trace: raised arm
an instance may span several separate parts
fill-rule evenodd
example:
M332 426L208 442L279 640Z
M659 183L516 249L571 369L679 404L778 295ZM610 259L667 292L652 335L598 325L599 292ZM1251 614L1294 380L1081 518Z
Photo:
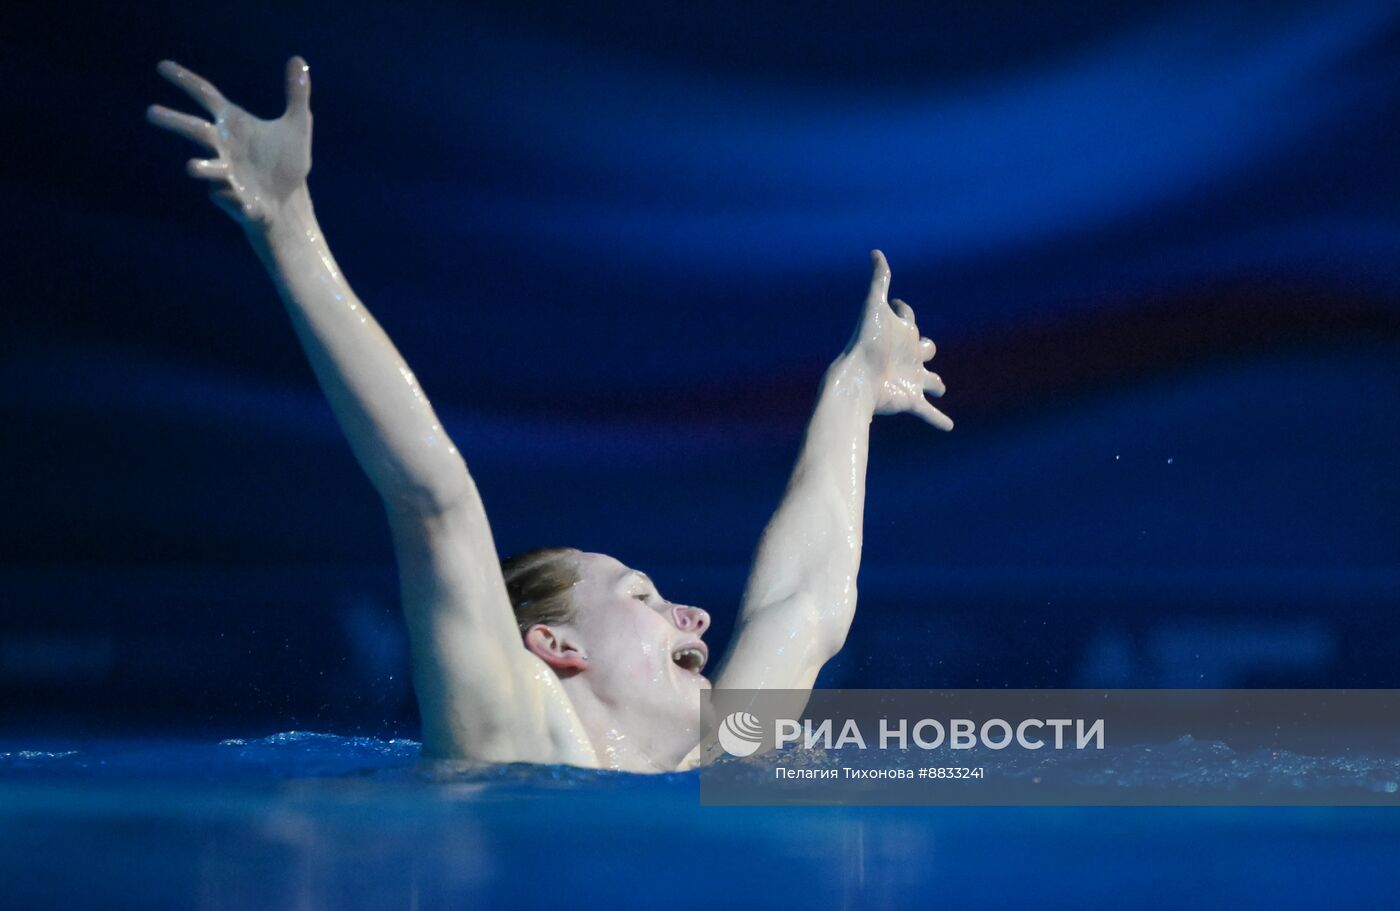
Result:
M922 365L934 356L934 342L921 337L911 309L901 301L887 301L890 271L881 252L873 251L874 272L860 323L849 345L827 370L796 466L780 505L763 532L748 582L732 644L715 676L715 686L734 689L810 689L820 669L843 645L856 607L870 422L875 414L911 412L939 429L951 430L953 421L929 403L924 394L943 395L944 383Z
M442 511L468 495L471 481L463 463L403 359L352 290L335 261L316 220L306 182L311 164L311 127L309 70L300 58L293 58L287 66L287 109L277 120L260 120L225 99L210 83L171 61L160 63L159 73L184 90L212 116L212 122L154 105L147 114L152 123L209 147L217 157L188 162L188 174L213 185L212 199L239 223L276 284L306 354L359 461L385 502L399 508Z
M277 120L260 120L224 98L212 84L171 61L161 62L158 72L187 93L211 115L210 121L153 105L147 118L155 125L208 147L216 157L188 162L189 175L213 184L212 199L240 224L275 283L307 357L358 460L384 502L392 527L413 656L415 686L423 718L426 753L464 758L557 761L563 758L552 738L564 698L521 644L483 505L464 462L402 357L345 280L316 221L306 181L311 165L310 75L305 61L294 56L286 68L287 109ZM574 736L564 715L564 740Z

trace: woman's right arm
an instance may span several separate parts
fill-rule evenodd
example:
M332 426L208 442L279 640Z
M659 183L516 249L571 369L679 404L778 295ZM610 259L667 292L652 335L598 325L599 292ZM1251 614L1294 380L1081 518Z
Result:
M496 760L560 761L550 735L562 696L551 676L538 674L537 659L522 647L484 507L463 459L440 424L426 396L392 342L351 289L333 257L316 220L306 182L310 167L309 75L304 61L294 57L287 66L287 110L277 120L260 120L225 99L210 83L172 62L162 62L159 71L209 111L211 122L154 105L147 114L153 124L210 147L218 157L189 162L190 175L214 183L213 199L240 224L275 282L304 350L358 460L383 500L392 528L413 655L414 681L423 717L425 751L430 755Z
M332 256L315 216L306 182L310 168L311 122L308 73L304 62L294 57L287 69L288 110L277 120L260 120L225 99L209 82L172 62L162 62L158 71L209 110L213 123L154 105L147 115L154 124L212 148L217 158L190 161L187 170L194 177L213 183L213 199L240 224L276 284L306 354L362 467L390 509L427 513L447 510L471 495L471 482L465 465L435 417L432 408L394 346L351 289Z

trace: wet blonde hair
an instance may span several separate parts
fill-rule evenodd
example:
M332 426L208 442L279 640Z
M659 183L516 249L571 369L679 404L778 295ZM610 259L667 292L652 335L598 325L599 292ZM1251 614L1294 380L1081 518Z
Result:
M502 560L501 568L509 597L520 630L523 634L536 624L553 625L568 623L575 613L571 598L572 588L579 578L575 560L582 553L574 548L535 548Z

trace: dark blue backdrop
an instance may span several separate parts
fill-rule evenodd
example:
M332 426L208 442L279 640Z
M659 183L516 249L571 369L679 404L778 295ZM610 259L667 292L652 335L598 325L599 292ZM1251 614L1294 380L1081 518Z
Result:
M412 732L391 554L380 507L338 435L269 283L238 232L180 170L194 149L143 124L148 102L184 103L153 71L161 56L181 60L259 114L280 109L281 62L295 52L311 61L316 129L312 195L340 263L417 372L476 473L503 553L555 542L610 552L651 572L669 596L711 608L723 639L755 539L779 495L822 369L849 337L877 245L939 350L956 432L943 436L906 417L875 426L860 616L825 685L1400 685L1400 492L1395 455L1400 439L1400 15L1387 3L926 5L560 4L347 3L291 11L260 2L145 4L136 12L50 7L0 34L0 90L7 124L2 175L7 353L0 365L4 514L0 578L0 725L67 729L201 726L222 734L298 727Z

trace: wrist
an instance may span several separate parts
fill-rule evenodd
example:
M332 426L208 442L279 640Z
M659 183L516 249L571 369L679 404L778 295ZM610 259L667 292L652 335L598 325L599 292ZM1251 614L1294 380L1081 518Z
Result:
M269 212L266 218L258 221L245 223L245 229L254 243L275 246L288 243L319 240L320 234L307 185L302 183L281 200L269 206Z
M868 364L853 351L847 350L833 361L824 375L821 394L823 398L830 397L849 402L869 417L873 417L876 403L876 378L872 376Z

